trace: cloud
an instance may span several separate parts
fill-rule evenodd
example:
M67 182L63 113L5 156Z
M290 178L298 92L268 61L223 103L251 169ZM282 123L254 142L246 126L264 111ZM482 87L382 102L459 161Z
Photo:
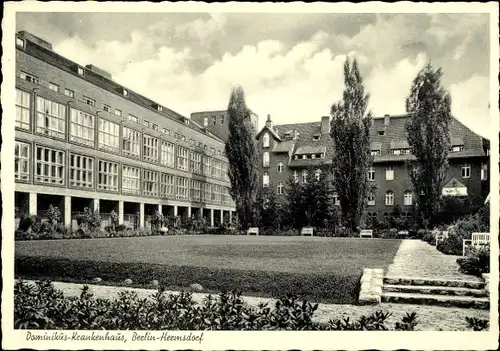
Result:
M204 44L208 45L211 41L215 33L224 33L224 27L227 20L225 15L220 13L214 13L210 14L210 18L206 19L199 18L195 20L181 25L176 28L177 35L186 36L192 39L195 39Z

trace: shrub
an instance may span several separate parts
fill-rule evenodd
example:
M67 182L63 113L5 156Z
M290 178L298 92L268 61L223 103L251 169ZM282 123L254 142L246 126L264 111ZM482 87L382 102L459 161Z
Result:
M480 276L484 273L490 273L490 250L489 246L487 246L477 249L471 249L467 256L456 259L460 267L460 271L466 274Z
M95 299L86 285L79 296L66 297L48 281L38 282L34 285L20 281L15 283L14 300L14 329L21 329L126 330L391 330L413 330L417 323L415 313L409 314L394 326L388 325L386 321L391 313L378 311L368 316L364 316L352 321L348 318L342 319L331 319L328 323L322 324L312 321L319 304L312 304L293 295L280 296L274 304L267 303L254 307L247 305L239 292L223 292L215 296L210 295L198 306L194 301L191 293L165 294L162 288L149 298L140 299L135 292L119 292L117 299Z
M466 321L468 324L468 328L473 330L474 331L481 331L488 330L489 326L489 321L485 319L480 319L476 317L465 317Z

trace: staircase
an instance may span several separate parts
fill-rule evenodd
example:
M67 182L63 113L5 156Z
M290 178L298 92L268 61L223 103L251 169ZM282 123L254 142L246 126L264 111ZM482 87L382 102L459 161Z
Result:
M477 309L489 309L489 295L485 289L485 283L480 281L455 280L451 280L424 278L409 278L389 277L385 276L383 281L381 301L388 303L400 303L424 305L435 305L449 307L476 308Z

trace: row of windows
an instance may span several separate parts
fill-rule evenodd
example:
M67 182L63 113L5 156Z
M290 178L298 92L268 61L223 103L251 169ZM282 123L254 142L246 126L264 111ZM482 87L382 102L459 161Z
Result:
M411 154L411 152L409 148L404 148L400 149L391 149L391 154L394 155L400 155ZM459 152L464 150L464 146L462 145L455 145L450 148L451 153L452 152ZM371 150L371 155L374 156L380 156L381 154L381 150Z
M97 145L98 149L114 153L121 153L125 156L137 159L141 159L141 145L142 147L142 159L149 162L160 163L168 167L186 171L190 171L189 158L189 149L160 139L156 137L144 134L133 129L123 126L121 140L120 139L120 124L99 118L98 124ZM37 133L61 139L65 139L66 123L66 106L37 96ZM95 146L95 116L70 107L70 141L91 147ZM228 180L227 173L227 163L201 154L191 150L191 168L193 172ZM18 98L16 126L23 128L29 128L29 109L30 103L29 94L17 89ZM202 171L201 158L204 159Z
M471 176L471 164L467 163L466 163L461 166L461 177L465 179L470 178ZM394 180L394 166L387 166L385 172L385 180ZM374 167L370 167L368 170L368 174L367 174L369 182L370 181L374 181L375 179L375 171ZM484 164L481 167L481 180L485 180L487 176L487 166L488 165Z
M26 129L30 129L30 116L31 94L20 89L16 89L16 107L17 111L16 118L16 127ZM44 133L57 138L64 138L65 114L66 106L52 102L59 109L58 113L51 113L48 118L49 124L45 129L52 130L52 132ZM20 78L36 84L40 84L38 77L32 75L21 71ZM122 111L118 109L112 110L109 105L103 104L103 110L109 113L122 117ZM144 119L143 125L156 131L159 131L159 126ZM83 96L83 102L91 106L96 106L96 101L90 97ZM89 116L93 119L89 119L85 125L88 133L94 124L93 116ZM57 84L49 82L48 85L52 91L60 92ZM126 118L134 123L139 123L139 118L130 114ZM37 106L37 123L38 121L38 113L46 114L46 105L39 108ZM177 133L173 133L174 137L182 141L186 141L186 136ZM74 91L65 88L64 95L74 98ZM44 99L40 100L37 97L37 104L52 104L49 100ZM221 155L222 151L211 147L210 151L215 154ZM201 142L199 142L197 147L202 147L208 151L209 147ZM166 128L162 128L162 133L171 135L170 129ZM194 139L190 139L189 143L194 146L196 143ZM36 126L43 126L45 121L41 121ZM55 123L57 119L62 120L63 124ZM54 124L50 125L51 120ZM50 112L57 112L52 110Z
M217 119L217 116L211 116L211 125L217 125L217 120L219 121L220 125L223 125L225 122L225 115L220 115ZM203 120L203 124L206 128L209 124L209 117L207 116L205 116Z
M219 185L207 183L182 177L145 169L141 171L138 167L123 165L121 169L121 190L123 194L134 195L140 195L142 186L142 195L156 197L175 198L179 200L187 200L209 202L219 202L223 200L225 204L230 202L229 189ZM92 157L70 153L68 166L69 172L68 184L73 187L93 189L95 184L98 190L119 192L120 166L117 162L102 160L96 160ZM34 158L35 166L34 181L38 183L61 185L66 185L66 151L59 150L37 145ZM15 179L23 181L30 181L30 143L15 141ZM191 187L192 193L188 192Z

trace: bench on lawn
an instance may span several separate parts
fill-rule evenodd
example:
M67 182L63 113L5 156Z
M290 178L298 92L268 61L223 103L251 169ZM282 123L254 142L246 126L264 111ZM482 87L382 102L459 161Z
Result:
M466 250L467 247L471 246L475 248L481 247L481 246L490 244L490 233L472 233L471 239L464 239L463 242L463 256L465 256Z
M402 230L398 232L398 235L404 236L408 236L409 235L409 231L407 230Z
M361 230L360 231L360 235L359 237L361 238L366 237L373 238L373 230L371 229L363 229Z
M437 246L439 242L449 237L449 232L447 231L438 231L436 232L435 233L435 238L436 246Z
M250 227L247 231L247 235L257 235L258 237L259 233L259 228L257 227Z
M304 236L313 236L314 228L312 227L303 227L301 231L301 235Z

